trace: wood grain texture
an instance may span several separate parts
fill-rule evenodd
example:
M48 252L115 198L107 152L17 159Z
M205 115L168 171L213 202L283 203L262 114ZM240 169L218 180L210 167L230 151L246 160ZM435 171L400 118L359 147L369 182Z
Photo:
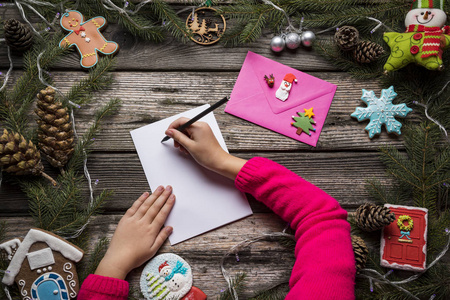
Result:
M384 168L376 152L336 152L332 153L324 152L313 153L302 151L297 152L281 153L256 152L252 153L236 153L240 157L246 159L256 156L262 156L276 161L322 189L338 200L344 208L351 210L368 200L368 194L364 186L367 179L376 178L383 183L389 184L389 180L386 176ZM150 190L140 162L136 153L128 153L110 152L108 153L93 153L88 160L88 166L92 180L100 179L95 188L99 193L102 189L111 189L115 191L114 197L106 203L104 210L110 213L123 212L145 191ZM27 214L28 210L27 199L20 191L4 182L0 194L2 208L0 215ZM266 212L270 211L264 205L250 198L250 203L254 212ZM50 175L57 175L47 166ZM86 198L88 199L86 183L84 187Z
M195 285L206 293L209 299L215 299L222 289L226 289L227 285L221 273L220 264L223 255L233 246L247 239L252 239L263 234L282 231L287 224L274 214L268 213L259 213L191 239L171 247L167 241L158 253L175 253L185 259L191 266ZM225 260L225 266L232 276L238 272L244 272L248 274L246 291L241 299L247 299L256 291L265 289L270 286L288 281L294 261L293 249L282 246L276 242L259 242L238 252L241 261L237 262L234 254ZM82 260L87 260L95 242L104 237L111 238L113 234L121 215L96 216L89 225L89 232L92 242L89 249L85 249L87 254ZM33 225L32 219L25 217L2 218L7 222L8 229L6 239L25 236L28 231ZM140 275L144 266L131 271L127 279L133 287L138 288Z

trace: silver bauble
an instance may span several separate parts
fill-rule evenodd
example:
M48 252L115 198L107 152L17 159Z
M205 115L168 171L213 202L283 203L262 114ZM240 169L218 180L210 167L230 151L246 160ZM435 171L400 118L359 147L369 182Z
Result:
M285 45L285 41L282 37L278 36L274 36L271 41L270 44L272 51L276 52L280 52L284 49Z
M311 31L306 31L302 33L301 40L302 45L306 47L311 47L313 42L315 38L315 34Z
M287 34L285 38L286 47L290 49L294 49L298 48L301 42L301 37L296 33L292 33L294 32Z

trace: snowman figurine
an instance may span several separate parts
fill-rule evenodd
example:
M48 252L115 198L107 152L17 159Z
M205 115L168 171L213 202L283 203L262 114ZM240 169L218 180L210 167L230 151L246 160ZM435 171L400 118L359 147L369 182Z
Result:
M388 44L391 49L391 53L384 67L385 72L394 71L399 69L413 62L430 70L443 70L443 65L442 56L443 50L450 46L450 27L445 25L447 17L443 9L444 4L444 0L415 0L412 5L411 9L406 16L405 21L406 30L405 33L398 33L392 32L384 33L384 41Z
M185 275L188 269L184 267L182 262L178 261L177 260L176 265L173 269L166 261L159 266L159 275L165 279L168 289L172 292L177 292L181 290L184 286L188 284L188 279Z
M284 102L285 101L286 101L289 96L290 91L292 87L293 82L297 83L297 81L296 76L291 73L287 73L289 74L286 74L280 86L276 92L276 98Z

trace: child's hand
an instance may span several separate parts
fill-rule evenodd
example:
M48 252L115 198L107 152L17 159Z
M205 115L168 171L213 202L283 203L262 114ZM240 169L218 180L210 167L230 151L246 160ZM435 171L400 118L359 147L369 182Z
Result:
M147 192L141 195L127 211L120 221L117 227L105 256L100 263L95 274L114 278L125 279L126 275L133 269L141 265L148 260L153 257L173 230L172 226L161 229L175 202L175 197L170 186L164 188L160 185L151 195Z
M174 146L184 152L188 152L198 163L206 168L216 172L222 175L234 180L237 174L246 161L242 159L233 156L228 153L221 147L208 124L204 122L196 122L187 128L184 133L176 130L179 126L186 123L189 119L185 118L180 118L170 124L170 125L165 134L174 139Z

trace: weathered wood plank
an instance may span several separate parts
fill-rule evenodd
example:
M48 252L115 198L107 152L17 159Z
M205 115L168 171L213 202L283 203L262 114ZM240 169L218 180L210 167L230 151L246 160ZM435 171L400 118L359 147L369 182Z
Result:
M234 72L203 73L181 72L115 72L116 82L112 88L95 97L95 102L76 111L77 130L82 133L88 128L94 110L111 98L118 97L123 100L123 104L117 115L105 122L104 130L98 137L94 146L96 151L135 151L129 131L206 103L212 103L226 95L230 94L238 74ZM339 85L319 141L318 146L314 148L231 115L224 113L223 106L214 112L230 151L290 151L305 150L326 151L359 150L377 150L381 145L388 144L399 148L403 147L401 138L392 134L388 135L384 129L379 137L369 139L364 128L369 121L359 122L350 116L357 106L366 106L360 99L362 88L375 91L378 96L381 92L381 88L377 83L369 81L356 81L344 73L332 73L310 72L310 74ZM66 92L72 84L82 77L84 73L72 72L54 72L54 85Z
M213 299L227 286L220 270L220 262L223 255L234 245L248 239L252 239L264 233L281 232L286 225L277 215L266 213L268 214L257 214L196 237L171 247L167 241L158 253L172 252L181 256L192 266L194 281L194 285L201 289L207 294L209 299ZM253 291L265 289L269 286L287 281L294 261L293 249L286 248L275 242L259 242L239 252L240 262L236 262L235 256L228 257L225 266L232 275L236 272L246 272L248 276L246 291L242 299L250 297ZM90 248L87 252L91 251L98 239L105 237L111 238L121 215L96 216L89 225L90 239ZM8 223L7 239L25 235L34 222L29 218L2 218ZM139 288L139 280L143 267L140 267L131 272L127 279L133 287ZM88 254L84 259L88 259Z
M263 156L278 162L322 189L338 200L344 208L352 210L368 199L368 194L364 187L366 179L377 178L383 183L388 183L388 179L385 174L385 170L376 152L337 152L333 153L323 152L310 153L310 152L299 151L286 153L237 153L237 156L248 159L254 156ZM113 189L115 194L105 207L105 212L124 212L142 192L150 189L141 165L136 153L93 153L88 161L88 165L92 180L100 179L95 188L98 192L103 189ZM26 214L28 210L26 197L4 182L0 191L0 202L2 206L0 215ZM268 208L256 201L251 199L250 203L254 212L267 212Z

